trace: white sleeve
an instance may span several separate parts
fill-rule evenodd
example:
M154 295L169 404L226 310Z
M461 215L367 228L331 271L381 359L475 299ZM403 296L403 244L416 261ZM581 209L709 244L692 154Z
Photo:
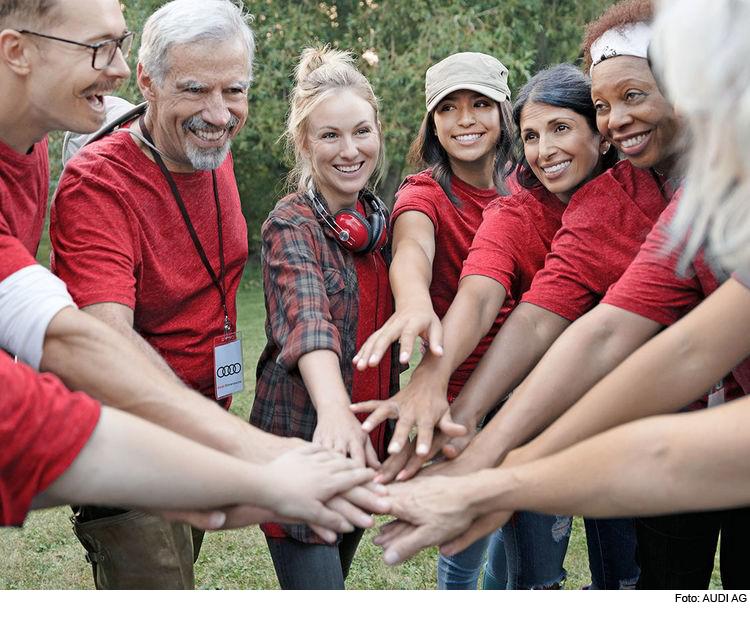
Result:
M63 281L42 266L37 264L20 269L0 282L0 347L6 350L38 371L41 360L45 335L49 324L58 312L67 307L76 307Z

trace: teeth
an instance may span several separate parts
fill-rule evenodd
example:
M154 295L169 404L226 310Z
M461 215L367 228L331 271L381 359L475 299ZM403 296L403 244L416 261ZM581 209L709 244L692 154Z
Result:
M543 169L546 175L553 174L566 168L570 165L571 161L565 161Z
M346 166L339 166L341 165L334 166L336 169L342 172L349 173L358 171L361 167L363 163L358 163L358 164Z
M621 142L623 148L628 148L633 147L638 145L643 142L648 135L644 133L628 139Z
M476 133L474 134L455 136L456 141L465 142L472 141L480 138L482 134Z
M225 132L224 130L217 132L211 132L199 130L194 130L195 135L200 139L206 141L215 141L219 139L223 136Z

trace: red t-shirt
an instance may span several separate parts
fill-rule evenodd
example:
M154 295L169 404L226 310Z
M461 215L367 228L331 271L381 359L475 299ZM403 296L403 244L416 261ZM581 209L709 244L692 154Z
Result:
M471 275L482 275L496 280L506 291L506 298L498 317L497 323L502 324L524 292L528 290L537 271L543 266L553 238L560 226L566 205L544 188L535 188L510 196L497 198L486 210L483 221L475 236L461 274L462 278Z
M636 257L618 281L610 287L601 302L615 306L667 326L672 324L690 311L718 288L720 281L705 260L702 250L697 254L686 277L679 276L675 269L680 252L667 253L665 248L669 240L668 225L677 208L680 193L678 192L671 201L648 236ZM725 381L725 399L729 400L742 395L739 386L730 375ZM693 405L691 409L705 407L705 398Z
M455 297L464 260L468 254L474 236L481 223L484 211L490 202L498 197L495 189L477 189L455 177L451 180L451 187L461 206L457 207L452 204L438 183L431 178L430 171L426 170L418 174L408 176L398 192L391 220L394 225L400 215L408 211L422 212L429 217L435 227L435 255L433 263L430 293L434 311L441 320ZM449 385L449 396L455 398L490 344L499 327L500 322L496 322L474 351L452 376Z
M134 327L162 356L184 382L209 397L214 397L213 362L213 339L223 333L224 316L220 295L198 255L168 184L158 167L141 152L128 133L111 134L85 148L67 164L53 201L50 228L53 251L51 260L53 269L66 283L71 294L79 306L105 302L121 303L134 310ZM236 325L236 294L248 253L247 233L233 171L231 155L216 171L220 199L226 272L227 307L232 325ZM217 218L211 171L200 171L188 174L172 173L211 266L218 277L220 270Z
M627 161L621 161L609 170L587 183L574 194L562 218L562 226L554 238L543 269L538 272L529 290L521 300L541 307L572 321L593 307L605 293L608 287L620 277L637 253L640 246L668 203L651 171L637 169Z
M0 281L22 268L35 264L35 256L41 236L46 212L49 183L49 165L46 137L42 142L35 145L30 154L19 154L0 140L0 257Z
M0 353L0 445L0 518L2 526L21 526L34 496L45 489L69 467L89 438L99 419L100 404L82 393L70 393L57 378L49 374L38 374L26 365L14 363L7 355Z

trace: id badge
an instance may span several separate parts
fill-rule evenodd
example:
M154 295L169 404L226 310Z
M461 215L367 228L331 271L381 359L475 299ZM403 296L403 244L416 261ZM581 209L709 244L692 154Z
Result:
M708 399L708 407L712 407L723 404L725 401L725 392L723 379L718 381L709 392Z
M242 352L241 336L237 333L229 333L224 335L214 338L214 362L215 394L218 401L244 389L244 370Z

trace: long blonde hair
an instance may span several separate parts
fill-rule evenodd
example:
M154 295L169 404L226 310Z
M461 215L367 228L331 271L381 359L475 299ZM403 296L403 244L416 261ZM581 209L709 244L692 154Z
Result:
M750 0L713 0L709 3L698 0L664 1L655 23L652 45L656 68L679 112L688 121L692 143L686 159L686 180L677 213L672 222L672 234L675 245L685 244L679 266L683 272L698 250L704 245L708 256L729 270L750 266L750 65L747 60L750 56Z
M288 176L289 185L299 191L306 192L313 187L313 172L311 160L305 151L309 116L316 106L342 89L349 89L371 105L375 113L376 129L379 124L379 102L367 78L358 71L351 52L332 49L327 45L321 48L307 48L303 50L298 64L295 70L295 86L290 98L290 110L284 135L288 149L294 157L294 166ZM380 144L375 185L379 179L385 164L385 153L382 132L378 129Z

